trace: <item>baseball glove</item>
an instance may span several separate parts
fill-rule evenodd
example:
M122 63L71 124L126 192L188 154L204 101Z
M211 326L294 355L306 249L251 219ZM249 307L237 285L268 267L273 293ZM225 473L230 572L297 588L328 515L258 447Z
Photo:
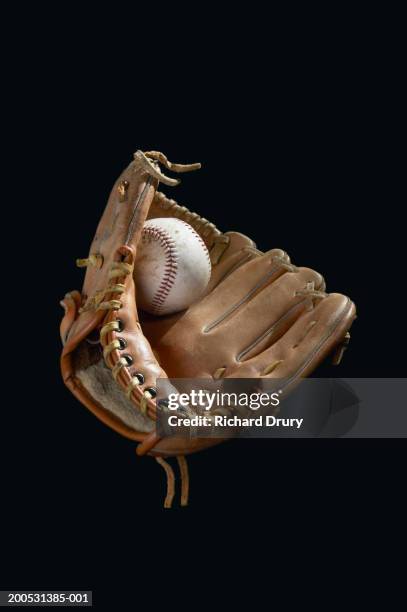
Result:
M164 175L161 166L178 173L198 169L200 164L182 165L170 163L162 153L137 151L132 161L115 183L86 259L79 259L76 265L87 268L82 292L72 291L61 302L65 312L61 325L62 350L61 365L64 382L76 397L100 419L120 434L138 442L137 454L155 456L167 473L166 507L171 506L174 490L174 472L164 457L177 456L182 477L181 504L186 505L188 497L188 473L185 455L218 443L219 439L159 438L156 432L156 380L163 377L180 378L283 378L293 381L307 376L332 352L338 363L349 338L348 331L355 316L355 305L345 295L325 293L324 277L311 269L293 265L284 250L274 249L262 254L248 237L233 231L222 233L210 222L157 191L159 183L172 186L180 182ZM134 279L138 272L134 267L137 248L145 220L157 217L176 217L189 223L203 239L209 251L212 265L211 279L205 297L184 312L157 318L138 311Z

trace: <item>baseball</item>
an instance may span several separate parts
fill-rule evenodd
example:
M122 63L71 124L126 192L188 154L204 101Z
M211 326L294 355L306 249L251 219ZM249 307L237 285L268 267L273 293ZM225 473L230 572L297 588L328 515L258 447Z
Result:
M199 299L205 291L211 275L211 264L209 254L205 244L199 235L189 224L176 218L155 218L147 221L144 226L141 239L138 248L135 269L136 297L138 305L144 310L155 315L165 315L183 310Z

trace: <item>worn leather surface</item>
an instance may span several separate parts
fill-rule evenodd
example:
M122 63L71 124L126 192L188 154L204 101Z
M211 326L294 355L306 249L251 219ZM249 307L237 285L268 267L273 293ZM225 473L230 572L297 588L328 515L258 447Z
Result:
M288 255L282 249L273 249L263 254L257 250L252 240L236 232L220 233L197 215L168 204L163 196L155 195L159 180L133 161L116 182L90 248L89 254L100 253L104 259L101 267L88 266L82 291L69 293L63 301L65 315L61 325L61 335L65 344L61 360L64 381L78 399L104 422L123 435L141 442L138 452L165 455L187 454L215 444L220 440L159 440L155 433L133 430L103 407L82 385L75 370L75 352L106 323L120 320L123 329L105 334L97 358L108 344L120 337L125 347L111 351L106 360L107 367L113 368L123 355L130 355L132 363L127 367L122 367L117 377L117 385L125 391L136 373L142 373L145 382L134 388L130 398L136 410L145 409L150 419L155 420L156 409L154 398L145 398L145 390L155 386L157 377L198 377L211 378L215 376L247 378L262 377L296 379L309 375L343 340L355 317L355 306L347 296L325 293L325 281L319 273L308 268L292 266ZM160 209L163 217L172 214L192 218L195 229L201 233L210 249L221 248L213 264L211 281L204 299L183 312L165 317L155 317L138 311L134 280L137 270L133 268L142 227L149 214L160 217ZM101 299L110 300L119 297L109 293L109 272L115 262L124 262L133 269L133 273L113 280L126 286L117 309L99 310ZM122 182L126 180L126 192L123 198Z

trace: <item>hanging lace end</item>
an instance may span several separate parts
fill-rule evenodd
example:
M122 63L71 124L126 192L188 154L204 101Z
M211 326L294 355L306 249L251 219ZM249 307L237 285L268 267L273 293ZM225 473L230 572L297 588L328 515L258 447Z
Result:
M101 254L97 253L95 254L91 254L88 258L80 259L76 259L76 266L80 268L88 267L92 266L97 268L101 268L103 264L103 257Z
M165 471L167 479L167 492L166 497L164 503L164 508L171 508L175 492L175 478L173 470L169 463L165 461L162 457L156 457L157 463L162 466Z
M177 459L180 471L181 479L181 506L185 507L188 505L189 497L189 474L187 461L185 456L181 455L176 457Z
M175 477L173 469L170 464L161 457L155 457L158 464L162 466L166 474L167 480L167 491L164 503L164 508L171 508L175 493ZM181 495L180 504L183 508L188 505L189 497L189 474L187 462L185 456L181 455L176 457L179 467L181 479Z
M197 170L201 168L201 163L181 164L174 163L170 162L166 156L162 153L158 151L149 151L144 154L149 158L159 162L166 168L174 172L179 173L183 173Z
M136 166L141 168L160 182L169 186L175 186L179 184L179 180L168 177L161 172L159 165L160 163L166 168L177 173L183 173L199 169L202 165L198 163L190 164L174 164L168 161L165 155L156 151L152 151L145 153L139 150L134 155Z
M332 359L332 364L336 366L339 365L342 360L344 354L349 345L351 336L349 332L347 332L344 337L342 341L339 345L334 352Z

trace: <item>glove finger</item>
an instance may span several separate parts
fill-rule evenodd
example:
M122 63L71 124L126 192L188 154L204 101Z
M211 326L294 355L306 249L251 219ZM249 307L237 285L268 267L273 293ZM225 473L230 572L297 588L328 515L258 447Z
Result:
M322 276L310 268L299 268L294 272L287 272L268 285L261 291L256 294L242 307L232 312L225 318L220 317L207 325L204 331L215 339L218 346L225 346L236 362L244 361L258 354L280 338L293 324L303 312L312 306L310 299L301 293L310 282L317 291L325 286Z
M226 371L224 376L253 378L261 376L272 378L286 378L293 379L306 376L312 372L317 366L342 340L350 327L355 316L355 306L348 297L338 294L330 294L319 302L316 306L302 315L295 322L277 342L256 356Z
M285 252L279 249L274 249L269 252L234 268L225 271L225 276L213 291L194 307L190 308L190 315L199 317L201 321L213 323L221 318L225 318L245 305L255 294L294 267L289 263L289 259Z
M223 239L227 239L227 246L224 251L218 258L216 253L217 245L216 240L214 245L210 250L212 265L212 272L210 281L208 285L206 293L209 293L233 271L250 260L263 255L256 247L255 243L249 238L237 232L228 232L223 235Z
M227 310L216 319L212 318L201 321L202 312L197 309L194 316L189 312L161 337L159 352L168 375L174 376L174 370L179 373L180 363L186 376L206 375L210 378L215 372L250 358L259 353L278 340L304 311L313 305L309 298L297 293L302 291L309 282L318 289L324 283L320 274L308 268L301 268L291 272L286 272L253 296L238 309ZM199 337L195 334L199 325ZM188 357L193 353L193 361Z

